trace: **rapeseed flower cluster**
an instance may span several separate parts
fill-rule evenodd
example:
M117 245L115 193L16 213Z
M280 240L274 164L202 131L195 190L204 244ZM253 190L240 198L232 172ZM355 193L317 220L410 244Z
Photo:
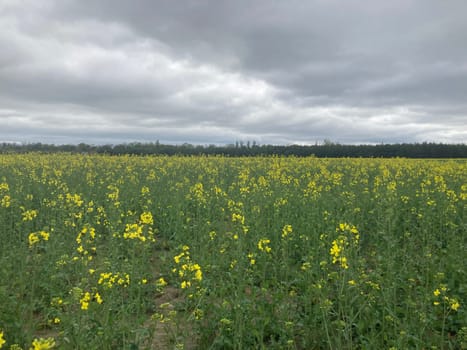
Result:
M76 241L80 246L82 243L83 236L84 237L88 235L89 236L89 240L91 241L95 239L96 232L94 228L92 227L88 227L86 226L79 232L76 238Z
M98 304L102 304L103 302L103 300L100 294L98 293L100 292L95 292L94 295L94 297L96 301Z
M81 309L82 310L88 310L91 301L95 301L99 305L103 303L103 299L98 291L96 291L93 293L86 291L87 292L83 292L81 296L79 301ZM59 320L58 324L61 321Z
M177 274L181 281L179 286L183 289L188 289L192 284L192 282L197 283L201 282L203 278L202 270L199 264L195 263L191 260L189 248L186 244L182 248L182 252L174 257L174 261L177 265L177 267L173 268L172 272Z
M207 201L207 197L205 192L203 183L199 182L195 184L190 188L190 192L185 199L189 200L193 200L197 201L199 205L204 206L206 205Z
M304 197L309 197L314 200L317 200L321 194L322 190L323 190L323 186L317 184L317 179L313 179L315 180L311 180L308 184L307 187L303 192Z
M458 300L456 298L452 298L447 295L448 289L446 285L442 284L432 292L435 299L433 302L433 305L437 306L441 304L442 303L447 306L448 306L450 310L456 311L460 308L460 304Z
M112 185L108 185L107 188L109 191L107 194L107 198L108 198L115 208L119 208L121 203L120 203L119 199L120 195L120 190L116 185L110 184Z
M252 253L248 253L247 257L248 257L250 265L255 265L256 263L255 255Z
M150 192L150 191L149 187L145 186L144 185L141 189L141 195L143 195L144 196L149 194Z
M231 219L232 223L236 223L240 226L243 233L247 234L249 230L249 228L245 223L245 216L243 213L243 209L244 205L243 202L239 201L237 202L230 199L229 199L227 203L228 208L231 213ZM236 239L238 239L238 235L235 235Z
M282 237L284 239L290 236L290 235L293 231L293 229L291 225L285 225L282 230L281 238Z
M2 183L0 183L0 198L1 196L0 205L1 207L6 208L10 207L11 203L11 198L9 194L9 187L8 183L4 182Z
M91 300L91 294L88 292L84 292L84 293L81 299L80 298L81 309L84 310L88 310L89 304Z
M101 272L98 280L98 284L110 289L114 287L114 285L120 285L118 286L128 287L130 284L130 275L127 273L121 273L103 272L102 274Z
M340 264L341 268L348 269L347 257L344 254L345 247L349 244L348 243L346 236L342 236L337 239L332 241L332 245L330 249L330 254L332 258L332 262L335 264Z
M29 210L25 210L25 208L23 207L20 208L23 209L22 218L23 221L31 221L35 218L36 218L38 214L38 210L33 209Z
M263 238L258 241L257 246L259 250L267 253L271 253L272 249L269 245L271 243L270 239L264 238Z
M51 306L56 307L61 307L63 304L63 299L59 297L53 297L50 303Z
M143 242L145 242L146 238L143 234L143 226L140 225L136 223L132 224L126 224L125 231L123 235L123 238L128 239L138 239Z
M76 238L76 242L78 245L76 251L83 256L87 256L87 260L92 260L93 256L90 254L89 249L93 253L95 253L97 249L94 242L96 235L95 228L91 227L87 225L79 232Z
M240 222L243 226L245 222L245 219L243 215L242 214L234 213L232 215L232 222Z
M56 325L61 323L61 319L59 317L55 317L51 319L48 322L49 325L54 324Z
M160 277L156 282L156 287L161 288L166 286L167 284L166 280L162 277Z
M343 269L349 269L348 261L348 257L346 253L351 246L351 241L353 246L358 246L360 236L357 228L353 225L346 223L340 223L336 229L339 234L337 238L332 241L331 247L329 251L332 259L332 263L340 265Z
M143 212L140 216L140 221L141 223L146 225L150 225L154 224L153 217L151 212Z
M81 207L82 206L84 202L79 194L73 194L67 193L65 199L66 197L66 203L76 205L77 207Z
M463 184L461 187L461 192L459 196L460 199L464 201L466 201L467 199L467 184Z
M29 243L29 247L32 248L35 244L40 242L41 240L44 241L48 241L50 236L50 235L48 232L44 231L37 231L39 232L34 232L29 234L28 239Z
M336 229L336 232L345 233L350 233L351 240L352 240L355 245L358 245L360 237L358 229L353 225L346 223L340 223Z
M126 224L123 236L124 239L135 240L139 240L140 242L144 242L148 241L151 242L155 242L154 233L152 226L154 223L152 212L146 211L141 214L139 218L139 222L135 223ZM120 235L116 234L114 236L118 237Z
M32 348L31 346L30 350L47 350L52 349L56 346L54 338L50 337L48 338L44 338L34 339L33 343L32 341Z

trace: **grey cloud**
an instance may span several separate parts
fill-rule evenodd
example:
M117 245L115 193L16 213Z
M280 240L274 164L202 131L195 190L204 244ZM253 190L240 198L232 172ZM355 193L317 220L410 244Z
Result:
M459 0L444 2L429 0L378 2L359 0L346 1L328 0L273 2L264 0L246 1L152 1L146 0L60 1L10 1L0 4L0 45L5 49L0 54L1 139L18 138L77 139L125 141L161 139L171 142L231 142L236 139L252 139L269 143L313 142L327 138L348 143L369 142L428 141L467 142L467 106L464 95L467 90L467 48L464 43L466 2Z

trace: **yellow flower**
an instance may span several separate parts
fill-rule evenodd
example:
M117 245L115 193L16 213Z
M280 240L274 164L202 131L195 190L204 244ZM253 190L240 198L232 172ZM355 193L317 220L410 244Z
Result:
M452 298L454 299L450 299L450 308L455 311L459 310L460 304L457 300L457 299Z
M291 225L285 225L282 230L282 238L285 238L292 233L293 229Z
M437 289L433 292L434 296L439 296L441 294L439 290L440 289Z
M0 331L0 348L1 348L4 346L2 345L6 343L6 340L2 337L4 337L4 335L3 331Z
M235 213L233 213L232 216L232 222L239 222L243 225L245 223L245 219L243 215Z
M259 240L257 245L259 250L263 251L267 253L270 253L272 249L267 245L271 242L270 241L269 239L264 239L264 238Z
M153 224L153 217L151 213L152 212L145 212L141 214L140 219L141 223L144 224Z
M343 236L340 236L339 239L333 241L330 250L330 254L332 258L332 262L335 264L340 262L341 267L345 269L349 267L347 263L347 257L345 257L343 253L344 249L345 246L348 245L347 240L347 238Z
M66 202L69 204L74 204L79 207L81 207L84 201L82 200L80 195L76 194L72 194L68 193L66 195Z
M330 250L330 255L331 255L333 259L333 263L335 263L337 260L340 254L341 250L342 250L340 246L338 245L337 240L335 240L332 242L332 246Z
M345 269L348 269L347 259L346 257L342 257L340 260L341 263L341 267Z
M216 232L214 231L210 231L212 232L209 232L210 239L213 240L214 240L215 236L216 236Z
M85 292L83 296L80 300L81 308L83 310L88 310L89 304L89 303L91 300L91 294L89 292Z
M203 280L202 279L202 272L199 268L197 271L196 269L195 275L195 279L199 281Z
M26 221L32 221L38 215L38 211L36 210L27 210L22 213L23 219L21 220Z
M123 237L126 239L138 239L143 242L147 239L146 238L143 234L143 226L141 226L137 224L126 224L125 233L124 231Z
M340 232L338 231L345 232L349 232L353 234L353 242L356 244L358 244L359 240L359 232L357 228L353 225L351 225L347 223L340 223L338 227L336 228L336 232Z
M1 206L5 208L11 207L10 206L11 197L9 195L5 195L2 199L1 202Z
M186 254L183 252L178 255L174 257L174 260L176 264L179 264L180 263L180 259Z
M39 233L43 240L48 241L50 234L48 232L44 231L40 231L40 233Z
M90 229L89 233L91 238L94 239L95 237L95 228L90 228Z
M99 293L97 291L94 296L96 301L98 304L102 304L103 302L103 301Z
M32 246L40 241L40 239L37 235L36 233L30 233L28 237L29 242L29 246L32 247Z
M32 350L46 350L53 349L55 346L55 341L53 338L49 338L43 339L45 338L41 338L39 339L35 339L32 343L32 348L29 349Z
M162 287L167 285L167 283L163 277L162 277L158 279L156 283L158 285L156 286Z

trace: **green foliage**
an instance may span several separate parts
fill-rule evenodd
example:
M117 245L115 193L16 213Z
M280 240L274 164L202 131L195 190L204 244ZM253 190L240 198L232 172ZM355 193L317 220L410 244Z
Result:
M148 157L34 153L0 156L0 330L7 349L16 343L27 350L35 339L53 338L58 349L155 349L162 348L193 349L350 349L463 348L466 342L467 275L463 261L467 244L465 210L467 195L466 161L462 160L338 159L263 157Z

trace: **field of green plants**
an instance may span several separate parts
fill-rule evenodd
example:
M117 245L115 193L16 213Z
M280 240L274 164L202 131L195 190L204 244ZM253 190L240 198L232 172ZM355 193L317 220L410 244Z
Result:
M467 349L467 293L466 242L467 161L463 160L358 159L336 159L265 157L238 158L216 157L147 157L51 154L0 155L0 348L5 349L387 349Z

